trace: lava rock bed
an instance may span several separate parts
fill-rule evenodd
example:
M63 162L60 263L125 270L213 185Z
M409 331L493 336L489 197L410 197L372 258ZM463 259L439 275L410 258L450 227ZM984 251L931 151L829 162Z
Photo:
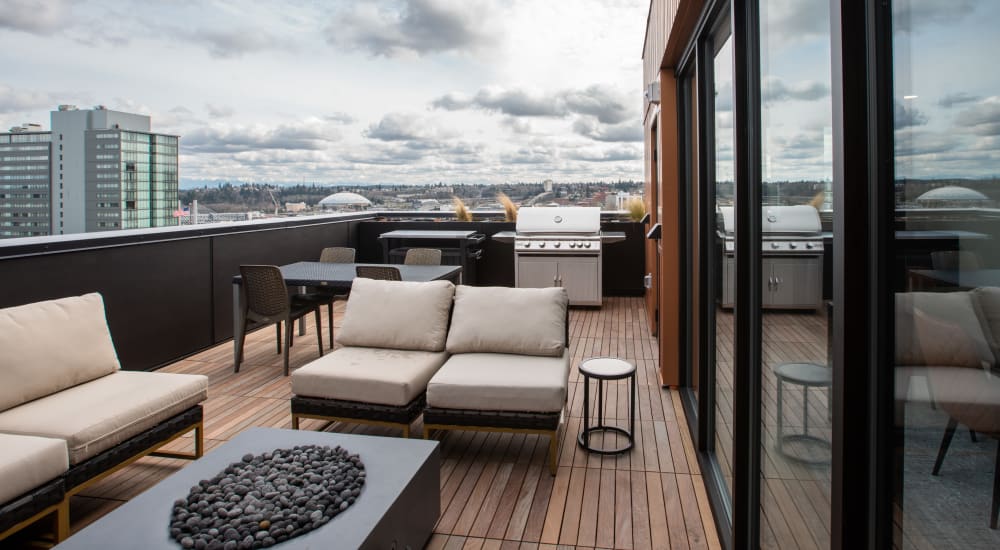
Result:
M248 454L209 480L203 480L193 487L186 498L175 501L169 529L170 534L182 547L200 550L245 550L269 547L320 527L351 506L359 496L366 480L364 465L359 457L340 447L305 445L256 455Z

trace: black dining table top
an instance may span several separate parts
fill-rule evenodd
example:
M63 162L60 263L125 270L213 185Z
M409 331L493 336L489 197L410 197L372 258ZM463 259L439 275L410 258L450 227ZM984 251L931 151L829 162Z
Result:
M445 265L413 265L391 264L343 263L301 262L279 266L287 286L322 286L334 288L350 288L355 277L357 266L383 266L390 265L399 269L402 280L422 282L452 278L462 270L461 266ZM241 284L241 276L237 275L233 277L233 284Z

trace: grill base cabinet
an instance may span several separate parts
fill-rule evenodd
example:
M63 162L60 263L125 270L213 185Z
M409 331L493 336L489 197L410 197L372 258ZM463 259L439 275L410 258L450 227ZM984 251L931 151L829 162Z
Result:
M763 308L783 309L811 309L820 308L822 301L822 256L773 256L762 258L761 272L762 280L761 304ZM725 255L722 267L722 296L721 305L725 308L732 308L734 303L735 273L735 258L731 255Z
M559 286L566 288L570 305L594 305L598 306L602 304L600 256L587 257L571 256L536 256L518 255L515 272L516 286L520 288L541 288Z

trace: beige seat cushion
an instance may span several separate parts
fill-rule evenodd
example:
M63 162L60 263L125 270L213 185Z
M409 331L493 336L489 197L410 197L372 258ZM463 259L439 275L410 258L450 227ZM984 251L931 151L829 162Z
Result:
M504 411L541 412L556 412L561 410L566 401L569 369L569 354L567 350L561 357L530 356L507 354L487 354L475 353L455 355L449 359L428 384L427 395L428 406L439 408Z
M402 349L440 352L444 350L450 310L455 286L449 281L416 282L386 281L358 278L353 283L337 341L345 346Z
M568 299L565 289L556 287L550 288L521 288L460 286L456 289L454 309L448 335L447 350L452 354L475 353L494 353L531 355L559 357L564 354L566 343L566 318Z
M985 335L996 357L1000 360L1000 287L981 287L970 291L973 301L982 317Z
M944 364L979 367L992 365L994 361L993 353L981 326L980 317L974 306L969 292L909 292L896 294L896 365L937 366Z
M120 367L105 317L103 300L100 294L93 293L81 296L34 303L0 310L0 411L112 373Z
M974 431L994 436L1000 435L1000 378L980 368L939 367L928 369L928 381L933 399L938 408L942 409L961 424Z
M208 379L201 375L120 371L92 381L25 404L0 414L0 432L16 433L64 439L67 443L70 461L74 465L116 445L205 400L207 395Z
M436 352L355 347L343 347L294 371L291 376L293 394L301 396L353 401L396 406L406 405L425 391L429 380L447 360L448 354L442 351Z
M0 434L0 472L0 504L5 503L56 478L68 469L68 455L65 440L30 436L7 434Z

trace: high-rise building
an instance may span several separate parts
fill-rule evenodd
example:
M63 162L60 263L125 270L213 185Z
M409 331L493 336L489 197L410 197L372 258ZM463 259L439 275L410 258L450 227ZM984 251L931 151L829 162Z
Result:
M178 181L178 136L151 133L150 117L109 110L101 106L86 111L69 105L62 105L51 113L51 131L42 131L38 125L24 125L0 135L0 238L87 232L177 225L173 213L177 203Z
M26 124L11 128L10 133L0 133L0 238L46 235L51 233L50 208L51 179L50 174L51 150L51 132L43 132L37 124Z

